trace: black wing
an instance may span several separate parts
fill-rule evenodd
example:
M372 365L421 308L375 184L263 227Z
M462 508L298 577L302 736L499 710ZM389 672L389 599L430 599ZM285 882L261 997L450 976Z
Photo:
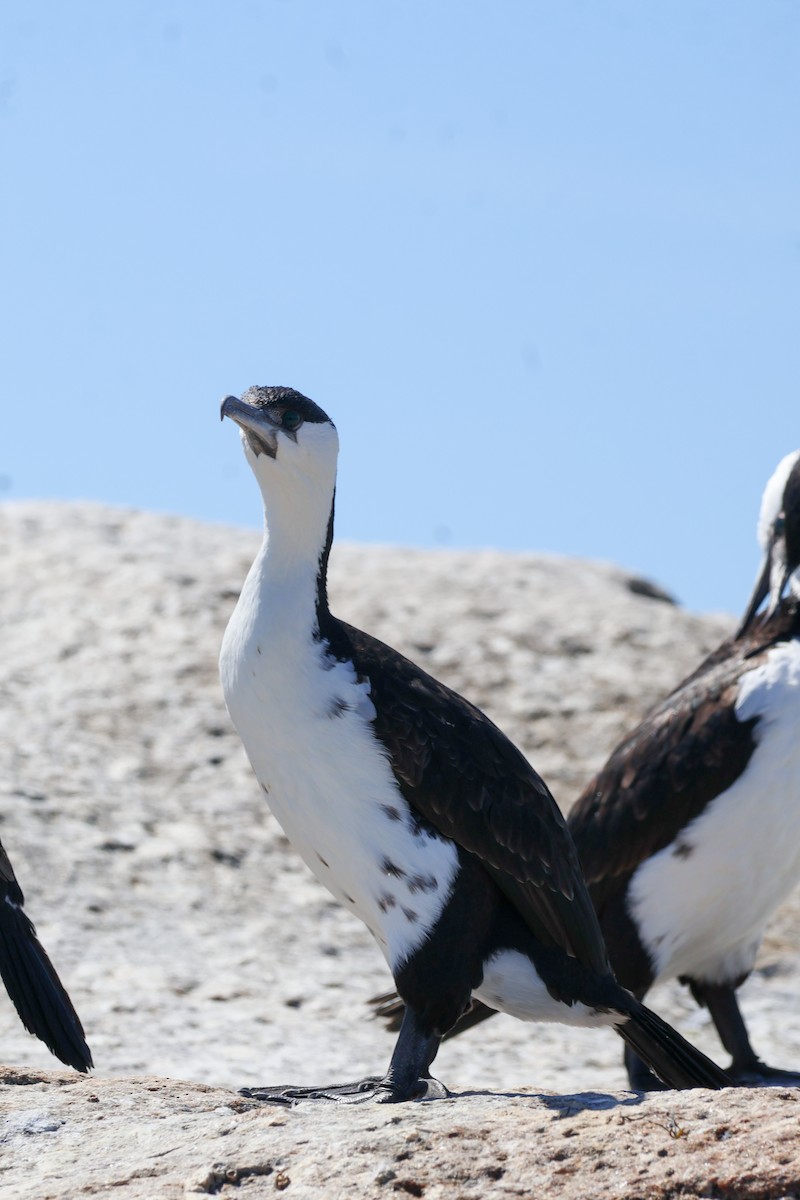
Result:
M93 1065L90 1051L85 1041L83 1028L68 995L37 936L34 926L23 910L24 898L5 850L0 843L0 976L25 1028L40 1039L61 1061L84 1073Z
M746 671L754 668L769 648L791 634L798 624L794 604L781 609L769 622L762 619L749 635L739 640L729 639L714 652L618 745L599 774L592 780L571 809L568 822L593 899L599 911L640 863L680 838L681 832L715 797L730 787L745 769L755 747L757 718L742 723L734 713L740 679Z
M482 712L387 645L354 628L337 622L328 640L335 656L353 661L359 673L370 679L377 713L375 732L387 749L398 784L411 808L433 828L479 859L540 942L559 947L596 971L609 970L604 943L565 821L551 793L520 752Z

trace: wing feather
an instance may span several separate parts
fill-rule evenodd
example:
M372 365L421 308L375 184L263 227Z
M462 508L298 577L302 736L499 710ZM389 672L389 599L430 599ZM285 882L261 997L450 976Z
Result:
M518 749L480 710L391 648L355 628L337 623L336 635L328 640L336 656L353 661L359 673L370 680L376 710L375 731L386 750L403 795L420 820L477 857L541 943L560 947L596 971L608 971L605 946L566 822L549 790Z
M772 645L800 633L800 614L795 603L785 603L769 620L762 617L748 634L738 641L727 639L615 748L605 765L585 789L569 813L569 825L594 902L601 913L607 900L642 862L674 842L715 797L726 791L745 770L756 744L757 719L739 721L735 708L742 673L759 665Z

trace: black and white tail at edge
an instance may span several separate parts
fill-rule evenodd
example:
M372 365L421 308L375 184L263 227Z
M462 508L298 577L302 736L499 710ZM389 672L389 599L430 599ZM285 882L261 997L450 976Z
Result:
M81 1072L87 1072L93 1065L91 1053L85 1039L83 1028L73 1005L36 933L35 927L23 910L24 898L4 848L0 845L0 976L11 1000L25 1028L44 1043L52 1053L64 1063Z

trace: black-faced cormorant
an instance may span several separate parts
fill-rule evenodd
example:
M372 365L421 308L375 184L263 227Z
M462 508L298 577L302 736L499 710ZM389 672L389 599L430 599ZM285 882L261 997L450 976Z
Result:
M226 704L271 807L293 845L319 880L369 927L388 963L407 1009L387 1074L342 1086L251 1089L249 1095L288 1102L305 1097L394 1102L442 1092L428 1072L442 1037L469 1007L473 997L522 1019L611 1026L672 1087L725 1086L726 1076L616 982L609 968L605 945L564 820L550 792L519 751L483 713L382 642L334 618L327 605L326 574L332 539L338 440L334 424L316 404L290 388L256 387L223 401L221 413L239 424L246 457L262 492L266 518L264 539L225 634L219 663Z

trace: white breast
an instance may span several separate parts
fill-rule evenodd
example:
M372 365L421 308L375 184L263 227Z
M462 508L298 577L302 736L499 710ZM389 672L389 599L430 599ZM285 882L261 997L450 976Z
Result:
M225 635L219 664L227 707L272 809L295 849L320 881L366 923L395 971L425 939L447 900L457 868L457 852L453 843L418 828L396 783L384 749L374 735L374 711L367 682L358 682L352 664L335 662L311 637L268 620L269 608L246 586Z
M644 863L633 877L628 901L659 976L670 977L685 974L713 983L727 982L751 970L766 923L800 878L800 645L794 641L771 648L764 662L742 677L735 713L742 722L758 717L755 733L757 745L742 776L683 831L677 841Z

